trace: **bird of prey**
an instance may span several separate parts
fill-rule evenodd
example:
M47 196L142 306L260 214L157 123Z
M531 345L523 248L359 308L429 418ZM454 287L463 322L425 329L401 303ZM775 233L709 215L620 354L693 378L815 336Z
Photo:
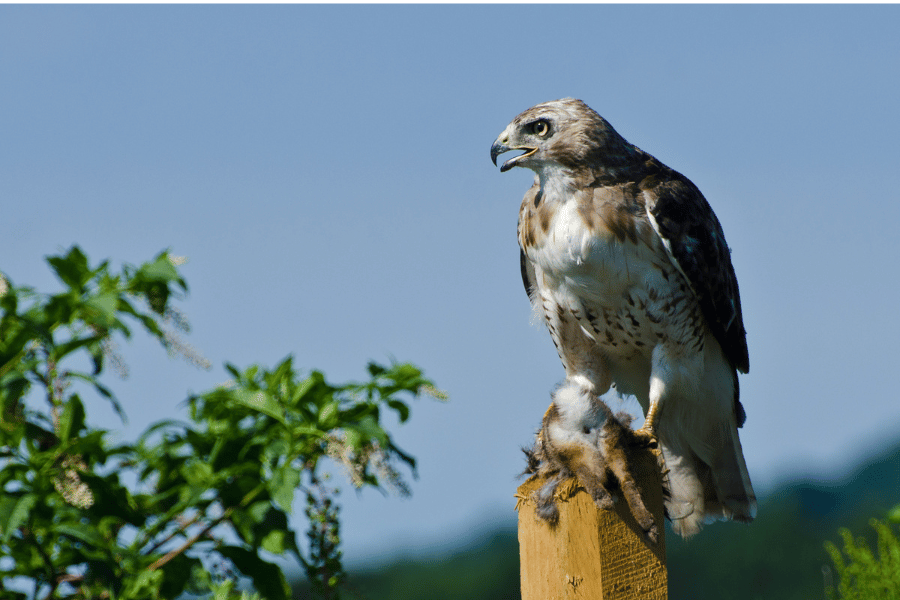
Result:
M536 172L535 183L526 193L519 213L518 236L522 277L531 302L547 326L565 369L566 379L555 392L542 429L544 445L555 446L554 455L575 463L601 445L602 425L609 411L598 397L613 387L621 395L635 395L645 413L645 423L634 435L649 444L658 444L665 464L667 489L666 512L678 534L692 536L709 520L728 519L750 522L756 514L756 503L737 432L746 418L739 400L737 373L750 370L737 281L721 226L706 199L691 181L622 138L605 119L579 100L568 98L537 105L516 116L491 146L491 156L496 166L498 155L515 149L523 152L501 165L501 173L520 166ZM579 465L567 464L577 474Z

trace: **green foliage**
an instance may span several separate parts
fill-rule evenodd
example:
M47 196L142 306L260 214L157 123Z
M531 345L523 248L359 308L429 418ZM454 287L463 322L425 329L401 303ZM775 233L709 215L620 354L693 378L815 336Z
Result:
M299 375L290 356L270 370L257 365L242 369L228 364L232 382L188 399L189 422L165 421L150 426L135 443L113 443L111 432L89 425L81 395L92 390L108 400L124 419L121 403L100 379L107 362L122 367L112 348L113 335L130 336L136 323L168 349L204 364L192 349L178 339L175 330L186 330L186 321L171 305L188 290L174 259L165 252L139 267L127 265L115 274L106 262L93 267L79 248L74 246L67 254L46 259L66 288L56 295L42 295L29 288L12 286L0 275L0 554L7 557L0 572L0 597L25 599L27 595L9 588L11 579L25 577L33 582L33 598L165 599L188 592L209 594L217 600L251 597L234 587L239 575L250 579L260 598L282 600L290 595L284 573L266 556L294 556L306 569L317 592L327 598L336 598L344 575L340 560L336 490L323 486L322 459L329 456L346 466L354 485L406 490L394 463L415 467L414 459L398 448L380 422L385 409L396 412L402 422L409 418L409 407L401 398L434 388L418 369L410 364L369 365L369 382L332 385L320 371ZM304 552L288 522L297 489L306 495L306 516L310 519L309 544ZM90 364L90 370L76 370L77 364Z
M834 564L839 580L837 590L832 586L826 587L826 593L829 599L864 600L894 600L900 598L900 543L888 524L873 518L870 523L877 535L877 557L864 537L854 538L849 529L841 527L839 534L843 540L843 552L831 541L825 542L825 548ZM897 511L896 507L891 512L889 518L893 518Z

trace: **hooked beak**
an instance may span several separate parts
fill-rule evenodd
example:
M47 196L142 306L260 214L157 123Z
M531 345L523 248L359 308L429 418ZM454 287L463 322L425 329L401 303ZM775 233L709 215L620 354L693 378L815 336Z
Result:
M526 150L523 154L512 158L504 163L500 169L501 173L507 171L517 165L519 161L532 155L537 151L537 148L527 147L510 147L505 142L506 137L502 142L499 137L493 144L491 148L491 158L494 164L497 165L497 156L511 150Z

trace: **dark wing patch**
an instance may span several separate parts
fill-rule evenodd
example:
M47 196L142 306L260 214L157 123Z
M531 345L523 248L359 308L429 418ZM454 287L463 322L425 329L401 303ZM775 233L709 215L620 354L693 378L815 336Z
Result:
M536 277L533 264L529 261L525 253L525 249L533 245L537 234L534 227L535 213L540 211L543 207L541 205L542 196L539 184L535 183L526 193L520 209L518 227L518 235L520 250L520 269L523 282L530 301L534 300L537 290Z
M644 178L639 187L649 195L647 209L655 219L660 237L668 243L670 251L687 278L698 298L704 318L728 359L740 372L747 373L749 369L749 357L742 317L738 285L721 225L708 203L699 190L683 176L653 160L647 162L651 174Z
M524 252L520 248L520 266L521 274L524 286L530 300L533 300L536 289L535 275L533 266L527 258Z
M734 393L734 401L735 417L738 428L742 428L746 421L746 413L739 399L740 394L739 389L739 384L737 371L732 372L733 377Z

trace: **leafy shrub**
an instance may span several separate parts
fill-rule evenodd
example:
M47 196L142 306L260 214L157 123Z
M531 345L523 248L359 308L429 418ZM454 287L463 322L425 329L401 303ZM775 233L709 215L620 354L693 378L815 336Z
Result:
M187 593L212 593L216 599L250 597L235 590L239 575L250 578L259 597L276 600L288 598L288 587L280 567L266 559L266 555L293 556L304 566L318 594L336 599L343 579L336 491L323 483L322 458L332 457L346 466L355 485L406 490L395 463L415 468L415 460L396 446L380 420L385 408L396 412L401 422L408 420L409 407L402 397L435 390L418 368L409 364L369 365L367 382L333 385L318 370L301 376L289 356L273 368L225 366L233 379L227 384L188 398L189 421L168 420L151 425L134 443L117 443L110 431L90 426L81 395L99 392L124 419L122 404L99 378L109 364L121 371L123 366L113 347L114 336L129 337L137 324L169 350L206 367L204 360L177 336L188 324L172 303L187 293L187 284L178 271L179 260L164 252L139 267L128 265L113 273L107 261L93 267L78 246L47 260L65 288L50 296L0 279L0 557L0 597L24 600L23 581L28 581L34 598L164 599ZM301 550L288 519L297 489L306 496L307 546Z
M839 583L836 590L831 586L826 586L826 595L831 599L839 598L849 600L900 600L900 543L888 523L873 519L869 522L877 534L877 555L871 550L867 541L861 537L856 540L847 528L840 529L839 533L843 540L843 554L833 542L825 542L825 548L831 558L839 578ZM897 508L891 514L897 514Z

